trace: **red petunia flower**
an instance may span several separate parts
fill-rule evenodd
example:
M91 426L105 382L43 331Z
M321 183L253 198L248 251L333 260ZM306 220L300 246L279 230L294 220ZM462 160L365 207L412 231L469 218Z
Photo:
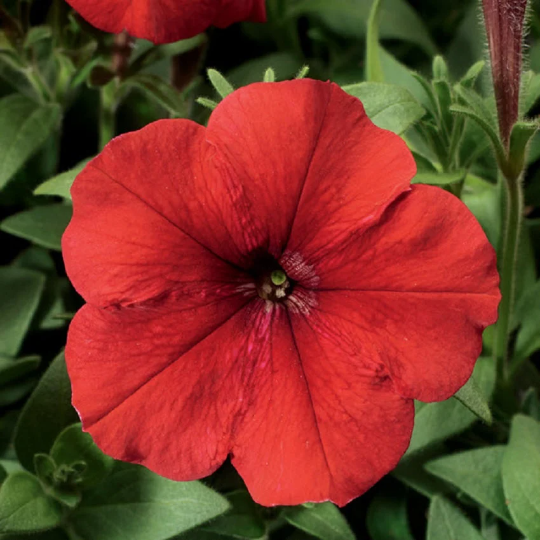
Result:
M229 455L257 503L272 505L331 500L342 506L365 491L396 465L409 444L413 423L413 398L428 401L447 399L465 383L480 352L482 330L495 321L499 295L494 252L474 217L458 199L440 188L409 184L416 165L401 138L373 125L359 101L333 84L305 80L255 84L234 92L217 107L206 128L186 120L163 120L115 139L81 172L73 187L74 216L62 240L68 276L87 302L70 325L66 356L73 389L73 403L97 444L112 457L144 465L169 479L188 480L204 477L217 469Z
M99 29L109 32L118 33L125 30L132 36L149 40L155 43L167 43L192 37L204 31L212 25L222 28L243 20L262 22L266 20L265 0L101 0L66 0L84 18Z

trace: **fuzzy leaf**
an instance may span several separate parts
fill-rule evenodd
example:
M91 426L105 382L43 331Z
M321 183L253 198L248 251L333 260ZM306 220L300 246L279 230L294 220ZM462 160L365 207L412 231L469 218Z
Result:
M46 206L38 206L10 216L0 223L0 230L11 234L15 236L29 240L38 245L54 250L61 251L61 238L72 216L72 206L64 204L54 204Z
M38 195L59 196L67 200L71 200L70 189L76 177L83 169L90 160L87 158L71 169L55 176L46 181L41 184L34 190L34 194Z
M427 534L427 540L484 540L479 532L461 512L461 511L448 501L441 496L437 496L432 499L429 510Z
M81 504L70 517L70 523L76 533L86 540L148 540L165 540L197 526L224 513L230 506L226 499L199 482L175 482L161 477L142 467L134 465L117 464L112 473L95 489L88 491Z
M28 330L33 317L38 307L45 283L45 277L40 273L31 270L8 267L0 267L0 324L0 354L13 357L17 355Z
M493 446L482 448L450 455L428 462L425 467L432 474L449 482L512 526L513 524L504 496L501 471L503 458L505 450L505 446Z
M343 90L361 100L368 116L378 127L392 131L399 135L423 116L425 112L424 108L419 104L407 90L398 86L384 83L376 83L367 82L344 86Z
M59 123L61 112L59 105L39 105L24 96L15 94L4 98L0 100L0 152L0 190L2 188L47 139Z
M502 467L502 472L504 491L509 507L510 513L521 532L531 540L540 539L540 423L529 417L519 414L514 417L512 422L509 442L504 455Z
M33 469L33 458L35 453L49 453L54 441L59 433L67 426L78 420L76 413L71 406L71 387L67 373L63 352L53 360L21 412L16 429L14 442L17 455L22 465L29 470Z
M459 389L454 396L459 401L464 405L479 418L488 424L492 424L492 415L487 400L473 378L471 377L463 387Z
M322 540L354 540L355 536L343 515L335 505L329 502L315 504L308 504L289 508L282 515L289 523L313 536Z
M0 532L36 532L53 528L60 524L63 514L60 504L46 495L40 482L36 477L26 472L22 471L10 474L0 489Z

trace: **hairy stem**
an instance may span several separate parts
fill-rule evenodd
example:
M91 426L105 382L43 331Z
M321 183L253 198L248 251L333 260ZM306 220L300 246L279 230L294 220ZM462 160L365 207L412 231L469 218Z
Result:
M501 279L500 286L502 297L499 309L499 317L495 330L494 355L499 367L499 371L506 379L509 373L508 358L508 347L515 296L516 266L523 211L523 198L521 178L514 179L504 179L505 191L505 209L504 224L501 249L500 270Z

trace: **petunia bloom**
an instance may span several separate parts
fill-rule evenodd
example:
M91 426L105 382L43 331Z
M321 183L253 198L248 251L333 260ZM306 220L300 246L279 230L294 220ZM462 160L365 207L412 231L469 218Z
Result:
M265 0L101 0L66 0L84 18L93 25L104 31L118 33L125 30L132 36L146 39L158 44L172 42L192 37L204 31L211 25L223 28L240 21L248 20L256 22L264 22L266 18Z
M499 296L494 251L473 216L457 198L440 188L410 184L416 164L402 139L373 125L360 102L333 84L301 79L293 82L252 84L231 94L215 110L206 128L187 120L163 120L113 140L79 175L72 188L74 215L62 241L68 276L87 302L70 325L66 354L74 401L85 428L105 452L118 459L142 464L165 477L187 481L210 475L229 457L257 503L272 505L331 500L342 506L362 493L394 467L408 446L413 426L413 398L428 401L448 399L468 380L481 349L481 330L495 321Z

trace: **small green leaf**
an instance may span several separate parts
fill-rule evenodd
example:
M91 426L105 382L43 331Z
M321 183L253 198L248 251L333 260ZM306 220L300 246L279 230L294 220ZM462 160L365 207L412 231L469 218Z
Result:
M430 473L449 482L509 524L514 525L506 504L503 489L501 470L505 446L492 446L490 447L477 449L447 456L428 462L425 467Z
M463 387L459 389L454 396L459 401L464 405L479 418L489 425L492 423L492 415L487 400L472 377L471 377Z
M232 507L229 511L207 525L202 526L203 531L214 532L217 534L231 536L236 538L257 539L264 537L266 530L265 523L260 514L259 509L247 492L238 490L226 495Z
M407 506L407 498L403 495L397 495L389 493L382 493L375 496L368 509L366 520L366 524L371 540L414 540L409 525Z
M86 159L71 169L55 176L46 181L41 184L34 190L34 194L38 195L59 196L70 201L71 199L70 189L76 177L84 168L91 159Z
M449 79L449 72L448 67L444 58L440 55L436 55L433 60L432 67L433 79L437 80L448 81Z
M335 505L329 502L293 507L289 508L283 512L283 517L292 525L322 540L354 540L355 536L343 515Z
M0 489L0 532L36 532L54 528L61 523L63 515L62 509L59 503L46 495L40 482L36 477L26 472L22 471L10 474Z
M40 356L29 356L18 359L14 359L5 357L0 357L0 386L5 385L36 370L40 362Z
M113 459L103 453L94 443L90 434L83 432L80 424L75 424L64 429L56 439L51 450L50 454L52 458L59 467L61 465L72 466L74 462L82 461L87 465L81 474L78 484L82 488L86 489L99 483L107 476L112 469L114 463Z
M464 180L466 175L466 171L458 171L446 173L433 171L435 172L418 172L411 182L413 184L445 185L450 185Z
M219 104L215 101L204 97L198 97L196 100L197 103L202 106L211 110L214 110L218 105Z
M274 70L270 67L265 71L263 78L263 82L267 82L269 83L271 82L275 82L276 78Z
M28 375L1 388L0 393L0 407L5 407L13 404L19 401L27 395L36 385L38 378L34 375Z
M157 103L164 108L171 114L176 117L183 117L186 113L186 107L181 95L177 90L164 80L158 76L150 74L137 74L123 81L123 86L127 88L138 88L151 100Z
M286 17L290 18L305 15L312 15L318 18L329 28L340 36L361 39L365 37L367 23L374 0L298 0L294 2L286 2ZM430 55L435 54L436 48L422 19L406 0L384 0L379 29L380 38L400 39L419 45Z
M344 86L343 90L361 100L368 116L378 127L392 131L399 135L423 116L425 112L423 108L406 89L393 85L382 83L366 83Z
M516 314L518 318L517 322L521 325L517 336L516 345L516 349L520 358L527 358L534 352L540 348L540 302L537 301L540 294L540 280L538 280L519 300L516 306Z
M461 511L444 498L440 496L437 496L432 499L429 510L427 533L427 540L484 540L481 534L461 512Z
M477 418L472 412L456 399L451 398L448 400L436 403L421 404L417 402L417 409L413 433L409 447L406 454L408 456L419 450L457 434L471 426ZM485 396L490 396L493 391L495 382L495 364L491 358L480 358L477 362L473 375L475 381L481 389Z
M514 417L512 422L509 442L503 458L502 471L503 483L505 496L508 501L510 513L522 533L531 540L540 539L540 423L529 417L519 414Z
M207 73L210 81L213 86L222 99L230 95L234 91L233 87L221 73L214 69L208 69Z
M205 34L200 34L191 38L167 44L156 46L150 43L138 39L134 53L134 59L129 67L127 75L129 77L152 65L177 55L183 54L206 44L207 38ZM143 53L137 54L139 49L145 49Z
M367 82L384 82L384 76L381 63L379 41L379 26L381 11L382 0L374 0L371 8L367 26L366 41L366 63L365 67L366 75Z
M39 480L46 485L52 484L54 473L56 469L56 465L54 461L50 456L46 454L39 453L34 455L34 469Z
M540 97L540 74L536 74L532 71L528 71L522 75L522 106L523 114L526 115L534 106Z
M308 65L303 65L297 73L295 77L295 79L303 79L309 74L310 68Z
M225 498L199 482L175 482L161 477L142 467L133 465L117 464L114 470L99 486L87 492L80 506L71 514L69 521L76 534L87 540L165 540L195 527L222 514L231 507Z
M46 206L37 206L14 215L10 216L0 223L0 230L11 234L18 237L23 238L43 247L56 250L61 251L61 238L72 216L72 206L65 204L55 204Z
M5 185L24 164L42 145L58 125L61 114L60 105L39 105L27 98L19 94L14 94L0 100L0 144L0 189L2 189Z
M71 406L71 387L67 373L63 352L53 360L53 361L42 377L39 383L22 410L16 427L14 443L18 458L23 466L29 470L33 470L33 458L35 453L49 453L52 446L58 434L66 427L78 420L76 412Z
M539 125L535 122L529 122L519 121L514 124L511 131L508 156L508 165L510 172L511 178L517 178L522 172L525 166L528 147L531 140L538 130Z
M17 355L39 304L45 283L45 277L41 274L31 270L8 267L0 267L0 316L0 354L13 357Z
M485 61L481 60L472 65L460 81L460 85L466 88L472 88L476 82L477 78L483 70L485 66Z

